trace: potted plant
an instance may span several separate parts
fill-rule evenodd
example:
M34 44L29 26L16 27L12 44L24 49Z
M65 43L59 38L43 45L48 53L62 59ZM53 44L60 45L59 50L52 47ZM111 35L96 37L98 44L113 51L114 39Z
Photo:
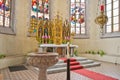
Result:
M75 57L76 56L78 56L78 51L76 49L74 52Z
M91 50L89 50L84 53L89 54L94 54L92 55L97 54L101 56L105 55L105 52L102 50L95 51Z
M96 53L99 54L101 56L105 55L105 52L102 50L100 50Z
M7 57L5 55L5 54L0 54L0 59Z

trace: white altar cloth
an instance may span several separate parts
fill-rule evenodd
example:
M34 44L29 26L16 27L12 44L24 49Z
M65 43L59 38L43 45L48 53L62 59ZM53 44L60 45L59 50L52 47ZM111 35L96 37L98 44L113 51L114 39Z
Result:
M41 49L43 47L67 47L67 44L62 44L58 45L54 44L40 44ZM74 47L77 48L79 46L70 44L70 47Z
M42 52L46 52L46 49L49 48L53 48L53 52L57 52L56 49L60 47L61 48L63 48L63 53L65 57L66 54L67 44L62 44L58 45L54 44L40 44L40 47L39 52L42 51ZM70 44L70 55L73 56L74 51L74 47L75 48L79 47L76 45Z

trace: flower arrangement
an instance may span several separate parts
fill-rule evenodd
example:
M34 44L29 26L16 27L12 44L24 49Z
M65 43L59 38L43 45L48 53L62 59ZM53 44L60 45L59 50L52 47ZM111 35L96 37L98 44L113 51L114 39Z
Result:
M65 36L65 41L68 42L70 41L70 36Z
M42 38L42 42L45 43L49 43L50 41L50 35L43 35Z
M70 36L65 36L64 40L62 42L63 44L67 44L65 43L70 42Z

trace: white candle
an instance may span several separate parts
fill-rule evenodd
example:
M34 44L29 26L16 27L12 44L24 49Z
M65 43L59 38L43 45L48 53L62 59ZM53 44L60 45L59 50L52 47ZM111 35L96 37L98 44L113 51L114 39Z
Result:
M70 58L69 51L70 47L70 43L68 41L67 44L67 58Z

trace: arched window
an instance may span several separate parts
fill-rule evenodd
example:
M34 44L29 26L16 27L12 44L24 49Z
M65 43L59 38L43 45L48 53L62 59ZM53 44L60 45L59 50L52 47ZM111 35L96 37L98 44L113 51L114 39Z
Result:
M14 20L13 22L14 18L13 20L14 17L13 14L14 16L14 10L13 12L14 8L15 1L13 0L0 0L0 33L13 34L14 34L14 24L13 26Z
M41 19L49 19L49 8L48 10L49 6L49 0L32 0L32 5L31 12L31 16L32 18Z
M86 24L86 19L85 21L86 17L86 0L71 0L70 9L70 13L71 27L71 33L74 33L75 34L74 38L82 38L86 37L87 32L86 27L87 29Z
M108 21L105 27L104 34L103 38L104 37L116 37L120 36L120 1L118 0L107 0L105 1L106 9L106 14L108 17Z

